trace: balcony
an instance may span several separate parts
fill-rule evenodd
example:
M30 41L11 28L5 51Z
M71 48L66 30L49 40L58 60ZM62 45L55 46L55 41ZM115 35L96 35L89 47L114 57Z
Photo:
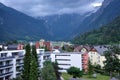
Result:
M13 64L9 64L5 65L0 65L0 69L8 68L13 66Z
M12 75L13 71L9 72L0 74L0 77L4 77L10 75Z
M20 60L24 58L24 56L22 55L20 56L19 57L18 55L17 60L21 59Z
M0 61L12 60L14 57L0 57Z
M17 63L16 66L23 66L23 63Z

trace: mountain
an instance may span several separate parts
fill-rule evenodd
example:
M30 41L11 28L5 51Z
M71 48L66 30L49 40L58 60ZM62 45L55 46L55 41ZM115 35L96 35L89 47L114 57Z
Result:
M100 9L94 13L83 20L83 22L81 22L78 28L73 32L73 36L79 35L85 32L98 28L110 22L116 17L119 15L120 15L120 0L104 0L104 1Z
M80 36L76 37L73 41L74 43L79 44L94 44L92 45L98 44L96 45L100 44L104 44L119 43L120 41L120 16L119 16L116 18L110 23L98 29L88 32L85 33Z
M73 13L69 14L54 15L42 17L39 17L40 20L41 18L45 20L50 26L51 31L55 34L53 34L55 40L69 40L70 38L70 36L74 30L76 30L81 22L83 21L85 17L91 14L91 12L89 12L83 15Z
M0 41L16 40L39 40L40 38L49 39L51 38L52 33L49 29L49 27L44 20L38 20L32 17L26 15L16 10L6 6L1 3L0 4Z

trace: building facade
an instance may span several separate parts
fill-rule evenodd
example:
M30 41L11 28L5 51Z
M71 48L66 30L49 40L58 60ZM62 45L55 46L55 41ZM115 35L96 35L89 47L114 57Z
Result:
M53 62L57 61L58 65L59 69L60 67L59 71L62 72L66 72L66 70L73 66L81 69L79 70L82 70L82 54L79 52L70 52L72 53L68 52L70 53L51 53L51 61Z
M25 50L9 50L7 51L0 51L0 80L10 80L10 79L18 77L20 75L21 75L22 70L23 66L23 62L24 64L23 60L25 52ZM83 69L82 65L83 67L82 59L83 61L82 53L80 52L73 52L61 53L45 52L45 50L43 49L37 49L38 58L39 64L39 68L43 68L43 65L44 61L49 60L51 60L53 62L57 61L58 63L59 69L60 67L59 71L62 72L66 72L66 70L73 66L76 67L77 67L81 70Z
M23 63L23 56L25 53L25 51L23 50L13 50L11 51L1 51L0 54L0 80L8 80L12 78L15 78L21 74Z

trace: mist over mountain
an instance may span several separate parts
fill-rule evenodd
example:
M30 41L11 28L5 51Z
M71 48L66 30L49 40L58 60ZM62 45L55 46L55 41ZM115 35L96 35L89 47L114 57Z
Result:
M96 29L110 22L119 15L120 15L120 0L104 0L104 1L100 9L96 12L91 15L85 19L84 20L84 21L80 23L79 28L77 29L73 32L73 36L79 35L86 32L91 30Z
M91 30L96 29L110 22L116 17L119 15L120 15L120 0L104 0L104 1L101 7L99 6L93 7L97 9L94 9L98 11L95 12L94 10L90 11L83 14L73 13L58 14L41 17L34 18L20 12L16 10L6 6L1 3L0 4L0 39L1 41L12 40L38 40L42 38L49 40L70 40L74 38L74 37L82 34L86 32Z
M90 12L83 15L77 14L68 14L56 15L41 17L40 20L41 18L45 20L47 24L48 23L50 26L50 28L53 34L55 40L69 40L69 38L73 31L75 31L78 27L81 22L89 15L92 13Z
M47 39L51 39L51 36L52 34L50 30L48 25L46 24L44 20L38 20L32 17L26 15L16 10L6 6L1 3L0 4L0 38L1 36L0 41L16 40L39 40L41 38Z
M96 12L92 11L89 12L83 15L77 14L64 14L60 15L46 16L44 18L51 27L50 27L53 33L54 39L57 40L68 40L72 39L76 36L91 30L96 29L110 22L120 14L120 0L104 0L102 5L99 9L99 7L95 7L97 11Z

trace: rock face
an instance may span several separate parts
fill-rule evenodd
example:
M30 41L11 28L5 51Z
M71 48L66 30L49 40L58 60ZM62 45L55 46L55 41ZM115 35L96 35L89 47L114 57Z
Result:
M82 22L80 23L79 28L75 31L73 32L76 33L72 35L76 35L75 34L77 35L85 32L88 31L98 28L110 22L119 15L120 15L120 0L104 0L103 4L99 10L88 17Z
M14 9L10 8L6 6L1 3L0 4L0 41L15 40L39 40L41 38L50 39L51 34L52 34L49 29L49 26L44 22L46 21L40 20L38 20L32 17L26 15Z
M46 16L42 18L42 19L46 20L47 24L51 25L50 26L51 31L53 32L53 37L54 35L55 40L67 40L69 38L73 31L77 29L79 25L84 19L86 16L91 14L91 12L87 13L83 15L77 14L70 13L72 14L64 14L58 15Z

